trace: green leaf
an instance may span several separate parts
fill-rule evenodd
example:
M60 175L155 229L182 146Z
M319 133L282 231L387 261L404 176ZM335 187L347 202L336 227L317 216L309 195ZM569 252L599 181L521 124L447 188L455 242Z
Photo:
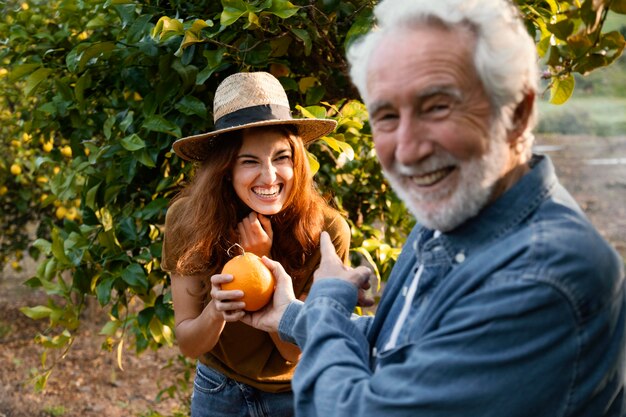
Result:
M214 73L222 70L228 68L229 64L222 62L224 56L227 48L221 47L216 50L207 50L203 52L203 56L207 59L207 66L201 71L197 74L195 83L198 85L202 85Z
M571 96L574 90L575 86L575 80L573 74L569 74L561 79L556 79L550 89L550 103L558 105L565 103Z
M173 19L166 16L162 16L159 20L153 29L151 34L153 38L157 39L162 42L165 41L173 36L182 35L184 32L184 28L182 23L177 19Z
M303 41L305 49L305 55L308 56L310 55L312 48L312 43L311 38L309 34L306 30L302 29L295 28L291 28L292 33L294 33L299 39Z
M71 265L72 263L71 261L65 253L64 243L59 234L59 229L53 228L52 233L51 231L52 241L51 250L54 257L62 264Z
M49 307L39 305L41 306L29 307L21 307L19 310L25 315L33 320L37 320L49 317L53 310Z
M290 1L286 0L273 0L270 8L265 10L283 19L287 19L297 13L300 7L293 5Z
M320 139L320 140L328 144L328 146L337 152L345 154L349 160L354 160L354 151L350 144L346 142L340 141L330 136L326 136Z
M143 14L138 17L131 25L128 30L127 37L127 41L132 44L137 42L147 33L146 29L150 27L150 20L154 17L150 14Z
M248 12L247 6L244 1L240 0L222 0L223 11L220 16L220 24L225 27L232 25L235 22L241 17Z
M550 31L552 33L559 39L565 41L573 32L575 26L573 22L569 19L565 19L560 21L556 23L548 23L547 27Z
M138 214L144 220L148 220L165 212L166 209L169 203L169 200L164 198L157 198L144 207Z
M84 70L87 65L95 63L100 57L105 55L109 53L115 49L115 42L103 42L93 44L85 49L80 55L78 62L78 71L81 72Z
M357 247L350 250L358 253L365 258L365 259L369 265L367 265L372 267L378 279L378 284L379 288L376 289L377 292L380 288L380 283L381 279L380 272L377 266L377 264L372 257L368 250L364 247Z
M102 27L108 26L109 22L107 21L103 15L99 15L87 22L86 27L88 29L96 29Z
M39 238L34 241L32 245L38 249L41 253L45 255L49 255L51 252L51 243L45 239Z
M106 305L110 302L111 296L111 291L116 277L109 276L97 283L96 290L96 296L100 305L102 306Z
M135 154L135 156L139 162L143 165L147 167L152 168L156 167L155 161L154 160L147 150L148 149L142 149L139 153Z
M348 50L351 45L362 36L369 32L373 25L373 16L372 9L368 8L364 8L364 10L359 14L350 28L347 33L344 43L344 50Z
M321 106L313 106L303 107L299 105L296 105L296 109L301 112L302 115L307 118L326 118L326 109Z
M54 70L47 68L39 68L30 75L27 79L24 87L24 91L26 96L30 96L43 81L48 78L48 77Z
M111 138L112 128L114 127L116 120L115 116L111 116L104 122L103 127L103 132L106 138L109 139Z
M316 156L307 150L306 151L306 152L311 171L311 175L315 175L319 170L320 166L320 164Z
M13 82L31 73L36 69L42 66L42 65L38 63L36 64L27 64L17 65L13 67L9 74L9 81Z
M536 46L537 53L539 57L544 57L548 51L550 47L550 36L546 36L537 43Z
M193 96L184 96L177 104L176 102L175 108L185 115L196 115L206 119L207 116L207 109L205 105L202 101L197 98Z
M87 89L91 87L92 79L90 74L87 72L79 78L76 83L75 88L75 93L76 99L79 103L83 102L85 97L84 94Z
M142 125L142 128L153 131L169 134L174 136L178 138L182 136L181 130L179 126L161 116L157 115L148 116Z
M132 152L146 147L145 141L138 136L140 135L135 134L131 134L131 135L124 137L120 142L123 147L127 150Z
M323 98L326 92L326 88L322 85L318 85L310 88L306 91L306 95L305 100L307 105L311 105L319 103Z
M89 189L86 194L84 203L85 205L93 210L97 209L96 203L98 190L102 182L99 182L94 186Z
M131 264L124 269L121 274L122 279L130 286L147 290L149 286L146 274L144 269L141 265L137 264Z
M113 320L106 323L100 331L99 334L101 335L110 336L114 336L117 330L120 328L121 322L117 320Z

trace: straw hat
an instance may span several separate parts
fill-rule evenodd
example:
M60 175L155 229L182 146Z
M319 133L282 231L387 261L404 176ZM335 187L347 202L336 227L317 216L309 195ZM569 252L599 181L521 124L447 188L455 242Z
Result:
M173 143L174 152L183 159L200 161L206 158L212 146L222 140L225 133L252 127L275 125L289 125L294 126L304 143L308 143L333 131L336 125L335 120L310 118L302 119L292 119L290 107L286 93L279 81L269 73L263 72L252 72L248 73L236 73L223 80L217 88L214 98L214 131L181 138Z

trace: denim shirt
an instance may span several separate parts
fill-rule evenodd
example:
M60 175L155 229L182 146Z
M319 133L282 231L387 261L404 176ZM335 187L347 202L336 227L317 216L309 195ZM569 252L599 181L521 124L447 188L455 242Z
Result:
M291 303L280 321L279 332L283 339L297 342L303 353L292 381L298 416L418 416L441 417L476 416L547 416L606 416L623 417L626 412L626 395L624 391L626 355L626 299L623 261L593 228L569 194L559 184L548 156L533 156L532 169L496 201L454 231L433 238L431 231L417 225L409 236L388 281L375 317L356 317L352 313L358 297L354 285L335 278L320 280L314 284L306 302ZM420 263L425 269L395 347L383 350L399 311L398 304L404 304L403 288L408 286Z

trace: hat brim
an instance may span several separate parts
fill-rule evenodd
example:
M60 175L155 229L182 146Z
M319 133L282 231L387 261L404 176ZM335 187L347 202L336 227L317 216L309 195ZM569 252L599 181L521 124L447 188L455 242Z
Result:
M176 154L183 159L190 161L202 161L207 157L212 147L218 142L218 138L226 133L248 128L265 126L280 125L285 125L294 126L297 130L297 134L305 144L328 134L334 130L337 124L336 120L328 119L324 119L302 118L304 119L272 120L267 120L240 125L209 132L186 137L176 140L173 144L173 149Z

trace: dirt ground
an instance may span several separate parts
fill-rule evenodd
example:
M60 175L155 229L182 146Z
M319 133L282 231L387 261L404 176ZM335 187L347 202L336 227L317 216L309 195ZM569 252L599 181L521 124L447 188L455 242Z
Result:
M33 370L39 366L41 349L33 343L34 335L45 328L45 322L32 321L18 311L20 306L44 303L42 295L29 290L20 284L30 276L28 270L19 274L6 268L0 276L0 417L93 416L123 417L130 416L155 417L154 411L167 416L179 410L184 399L167 397L157 402L157 396L162 389L183 376L184 368L176 359L178 354L177 348L162 349L156 352L147 352L138 357L129 351L124 357L124 370L117 369L115 353L101 350L103 339L97 334L106 320L96 305L91 307L82 322L80 336L68 355L53 372L44 393L35 393L28 382ZM596 227L617 249L626 259L626 136L617 138L552 137L537 138L538 150L549 154L553 159L562 183L570 190Z

